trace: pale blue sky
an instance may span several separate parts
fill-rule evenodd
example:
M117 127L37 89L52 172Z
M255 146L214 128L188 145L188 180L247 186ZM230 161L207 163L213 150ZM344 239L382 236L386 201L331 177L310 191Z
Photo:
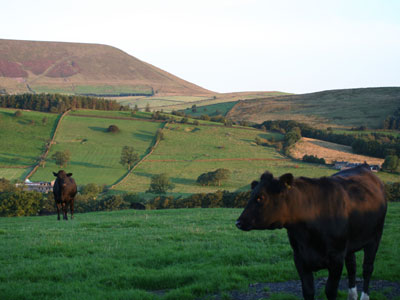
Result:
M9 39L97 43L111 45L182 78L216 92L275 90L298 93L303 93L329 89L384 86L400 86L400 1L376 0L337 0L333 1L315 0L195 0L135 0L131 1L59 0L0 0L0 38Z

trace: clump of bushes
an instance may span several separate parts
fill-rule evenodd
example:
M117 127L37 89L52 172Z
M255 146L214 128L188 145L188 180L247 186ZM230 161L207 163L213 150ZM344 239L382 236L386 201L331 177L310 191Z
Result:
M216 185L220 186L222 181L229 179L230 175L230 171L227 169L221 168L214 171L201 174L197 179L196 182L201 185L203 186L205 185L210 186L216 186Z
M245 207L250 198L251 191L241 192L217 191L213 193L203 193L190 195L189 197L183 198L175 198L172 196L160 196L156 197L147 203L146 207L151 209L184 208L215 208L219 207L234 208L241 208Z
M326 164L326 162L324 158L318 158L317 156L311 155L304 155L302 159L305 162L313 163L318 164Z

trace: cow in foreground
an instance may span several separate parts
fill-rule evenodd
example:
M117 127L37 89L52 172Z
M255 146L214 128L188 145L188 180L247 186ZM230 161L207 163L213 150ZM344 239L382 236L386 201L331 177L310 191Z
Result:
M74 205L74 198L77 192L77 187L75 182L72 177L72 173L67 173L63 170L61 170L57 173L53 172L53 174L56 178L53 188L53 192L56 205L57 206L58 220L60 220L60 210L62 207L63 213L63 219L68 220L67 214L68 206L70 206L71 214L71 219L73 219Z
M260 182L253 181L251 198L236 223L237 227L243 231L286 228L291 246L293 250L295 265L301 279L303 295L305 300L314 299L314 283L313 272L322 269L328 269L329 274L325 289L328 300L336 299L339 283L344 263L348 272L349 293L348 299L357 300L358 296L356 286L356 263L355 252L364 249L363 276L363 289L360 300L369 300L369 285L375 258L381 238L387 207L383 185L379 178L370 171L367 165L363 165L339 172L330 177L324 177L316 179L302 177L294 178L292 174L286 174L277 179L267 172L262 175Z

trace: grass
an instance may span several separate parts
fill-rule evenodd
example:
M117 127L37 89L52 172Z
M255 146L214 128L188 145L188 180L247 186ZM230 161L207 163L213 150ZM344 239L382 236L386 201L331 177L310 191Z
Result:
M241 209L182 209L178 210L101 212L97 213L77 214L73 221L57 222L55 216L37 217L3 218L0 224L0 261L3 269L0 275L0 299L195 299L218 293L247 288L250 283L298 280L285 230L243 232L236 229L233 223L241 213ZM373 278L400 282L399 248L400 204L390 203L382 242L377 256ZM362 254L358 254L358 277L362 277L361 262ZM327 271L317 272L316 277L327 277Z
M197 117L203 115L207 115L212 116L221 115L225 116L234 106L237 102L222 102L224 103L220 103L207 105L197 107L196 113L192 111L192 108L188 108L183 111L188 115Z
M32 168L8 168L0 167L0 178L5 178L11 181L16 180L20 180L24 178L29 172Z
M0 124L1 128L0 133L0 166L31 166L36 162L43 152L46 144L51 138L53 132L59 115L30 111L22 111L22 117L14 117L15 109L6 109L0 108ZM42 123L43 118L48 118L46 124Z
M161 141L151 156L147 159L130 174L126 181L116 187L116 190L138 192L144 197L151 197L155 195L143 193L148 189L152 174L167 173L171 180L176 186L169 194L176 196L182 196L194 193L211 192L221 189L233 191L247 189L252 180L258 179L265 170L269 170L277 176L289 172L298 176L306 174L317 177L334 173L335 171L327 167L293 161L282 156L271 147L257 146L254 141L257 136L265 139L273 137L278 141L281 135L254 130L245 130L223 127L213 127L176 124L167 126L164 130L165 139ZM195 183L200 174L214 170L219 168L225 168L231 170L231 178L225 183L220 186L201 186Z
M52 146L48 159L44 168L39 168L37 172L32 176L32 181L48 181L53 180L52 172L60 169L51 158L52 154L58 151L63 151L68 149L71 153L71 161L66 169L68 172L72 172L78 184L96 183L111 185L126 173L128 170L119 163L121 154L122 147L126 145L134 147L139 156L143 156L152 143L157 130L162 124L158 123L130 120L125 120L71 116L67 115L64 119L60 127L56 137L56 144ZM111 125L115 125L120 129L119 133L109 133L106 129Z

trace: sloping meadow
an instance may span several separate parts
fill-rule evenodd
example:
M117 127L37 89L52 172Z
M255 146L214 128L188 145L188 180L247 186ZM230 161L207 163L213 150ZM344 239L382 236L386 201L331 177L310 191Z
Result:
M43 180L48 181L53 180L52 172L60 169L51 158L52 154L58 151L63 151L68 150L71 154L71 160L65 169L67 172L71 172L78 184L84 184L91 183L111 185L127 173L127 168L120 164L121 153L123 146L132 146L141 158L145 154L147 149L152 145L157 129L161 128L161 123L132 120L114 119L68 115L63 120L55 139L55 143L51 148L48 159L44 168L39 168L37 172L33 175L32 180L37 181ZM107 130L110 125L114 125L119 128L119 132L112 133Z

